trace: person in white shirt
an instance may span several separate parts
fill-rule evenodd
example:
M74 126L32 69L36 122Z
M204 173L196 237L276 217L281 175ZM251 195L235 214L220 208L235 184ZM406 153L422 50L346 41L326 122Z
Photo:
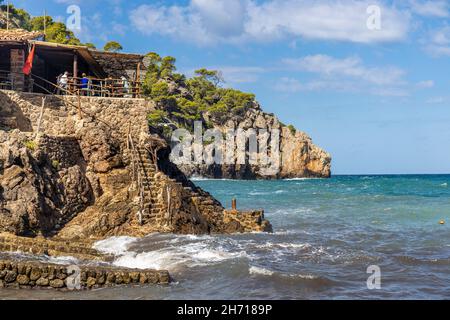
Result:
M60 80L59 85L63 90L63 95L67 89L68 85L69 78L68 75L69 73L67 71L61 76Z

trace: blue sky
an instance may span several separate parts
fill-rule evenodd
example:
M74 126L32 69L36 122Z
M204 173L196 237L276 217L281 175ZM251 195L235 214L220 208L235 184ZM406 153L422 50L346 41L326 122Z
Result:
M81 8L82 30L77 33L83 42L93 42L101 48L107 40L120 41L127 52L146 53L152 51L176 57L179 71L189 74L200 66L222 70L229 86L255 93L265 111L275 113L285 124L292 124L312 137L314 142L333 155L333 174L434 173L450 173L450 1L404 0L400 1L332 0L181 0L177 1L123 0L38 0L14 0L12 4L27 9L32 15L42 15L44 8L51 15L65 21L69 15L66 11L69 5L76 4Z

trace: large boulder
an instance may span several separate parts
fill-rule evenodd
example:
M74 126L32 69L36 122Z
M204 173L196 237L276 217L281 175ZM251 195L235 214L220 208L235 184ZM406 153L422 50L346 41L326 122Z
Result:
M20 235L31 235L52 233L79 211L87 207L92 201L93 196L89 181L84 174L82 166L77 164L67 168L61 168L58 161L50 158L48 153L44 152L37 142L33 142L32 137L15 130L10 132L0 131L0 161L1 165L0 176L0 230Z

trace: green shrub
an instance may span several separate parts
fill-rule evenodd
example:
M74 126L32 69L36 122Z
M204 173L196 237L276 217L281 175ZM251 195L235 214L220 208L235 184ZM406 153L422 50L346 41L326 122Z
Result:
M28 149L32 151L36 150L38 146L36 142L34 141L25 141L24 144L24 146Z
M292 135L295 135L297 131L295 127L293 125L289 125L287 126L290 131Z
M57 170L59 170L60 166L60 164L58 160L52 160L52 167Z
M157 109L148 114L147 118L150 126L155 126L162 123L167 116L168 116L167 112L160 110Z
M170 139L170 138L172 135L172 129L168 126L164 126L163 129L163 135L166 139Z
M151 92L150 96L153 98L168 97L169 95L169 87L167 83L161 81L156 83L151 86Z

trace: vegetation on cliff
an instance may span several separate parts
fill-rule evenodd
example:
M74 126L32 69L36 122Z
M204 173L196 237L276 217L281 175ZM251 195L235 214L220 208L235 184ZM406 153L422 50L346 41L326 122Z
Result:
M232 116L242 117L246 111L255 106L255 94L245 93L235 89L223 88L224 79L219 71L203 69L195 70L195 76L188 79L184 75L176 73L175 58L169 56L162 57L152 52L147 55L149 63L147 72L143 86L144 93L158 104L159 109L149 115L150 124L154 126L167 122L175 123L192 131L193 121L203 121L206 127L211 127L215 124L222 124ZM205 114L212 122L205 121Z
M238 179L316 177L330 177L331 158L329 154L313 144L311 138L291 125L282 124L273 114L265 113L255 99L255 95L230 88L223 87L224 79L219 71L202 68L195 71L195 75L190 78L176 72L175 57L163 57L153 52L147 55L148 68L143 86L143 92L156 103L156 109L148 115L149 125L159 134L165 137L169 142L173 129L184 128L193 133L194 121L201 121L204 129L215 128L221 130L223 134L229 129L257 130L261 129L270 130L280 130L280 139L279 148L281 152L281 164L279 172L274 175L268 175L257 165L237 165L238 159L234 159L231 165L183 164L179 167L186 175L191 176L197 175L206 177ZM212 140L204 140L203 145L212 144Z

